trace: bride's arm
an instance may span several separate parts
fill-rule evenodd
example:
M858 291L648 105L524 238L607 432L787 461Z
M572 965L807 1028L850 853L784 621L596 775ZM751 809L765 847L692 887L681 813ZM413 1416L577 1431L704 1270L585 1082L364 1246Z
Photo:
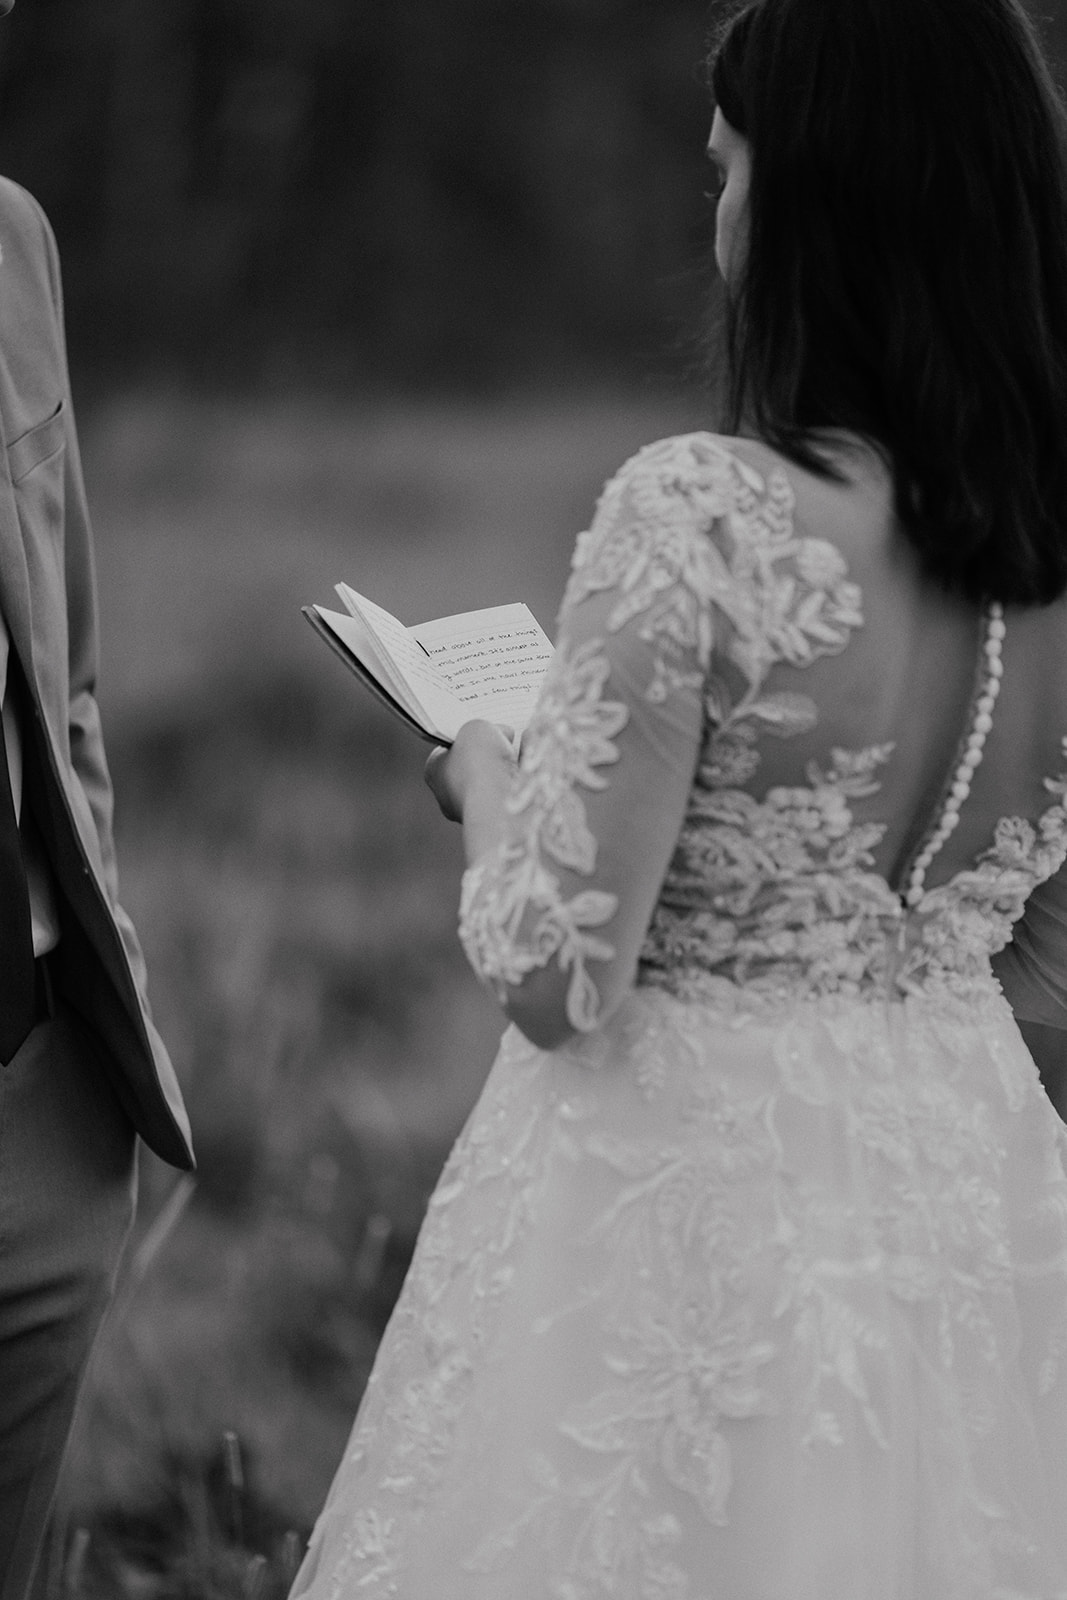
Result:
M992 958L995 974L1014 1013L1024 1039L1038 1067L1047 1092L1061 1115L1067 1119L1067 866L1032 892L1008 946Z
M558 646L516 764L504 737L485 723L466 725L450 752L434 752L426 776L446 815L462 819L468 860L461 905L460 938L479 976L492 987L508 1016L537 1045L550 1049L606 1020L633 982L641 946L682 825L702 738L704 679L712 649L711 591L715 554L706 511L694 508L691 487L670 464L639 462L610 486L593 529L581 548L561 617Z
M608 633L600 599L566 618L553 668L517 764L503 735L486 723L467 723L450 751L433 753L426 777L445 814L462 821L467 861L461 909L461 939L478 974L492 986L507 1015L534 1044L550 1049L605 1020L632 982L643 938L681 827L699 745L702 712L698 678L660 704L642 704L654 671L648 644Z
M1011 941L991 959L993 968L1017 1021L1059 1029L1067 1029L1067 871L1066 867L1036 887L1027 900L1023 914L1013 928Z

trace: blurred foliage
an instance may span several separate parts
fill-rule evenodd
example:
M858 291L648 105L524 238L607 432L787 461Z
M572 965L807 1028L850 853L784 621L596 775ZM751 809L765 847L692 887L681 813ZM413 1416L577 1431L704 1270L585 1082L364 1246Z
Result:
M177 1039L201 1165L195 1179L177 1178L144 1153L139 1228L89 1383L87 1406L53 1529L46 1594L92 1600L206 1600L287 1594L325 1478L336 1461L411 1253L414 1236L452 1127L422 1138L397 1115L386 1084L414 1073L426 1095L447 1033L453 1049L470 1040L460 956L454 936L455 860L439 847L407 763L411 738L363 701L335 695L331 673L306 679L280 672L217 684L209 702L190 703L120 732L111 747L128 820L121 839L136 898L138 874L149 873L155 914L146 919L159 988L186 1013Z
M56 224L66 265L70 319L78 367L111 380L166 368L197 379L360 386L384 380L456 386L643 370L702 320L710 228L702 155L711 108L703 71L710 23L736 0L182 0L21 0L0 31L0 167L39 195ZM1030 0L1060 61L1067 52L1065 0Z
M709 234L702 154L710 112L702 65L709 15L706 0L185 0L21 0L0 34L0 167L39 195L57 228L66 266L69 316L77 353L123 374L166 363L197 376L303 378L345 384L417 376L450 383L543 376L564 367L616 368L648 359L696 316L702 290L692 267Z

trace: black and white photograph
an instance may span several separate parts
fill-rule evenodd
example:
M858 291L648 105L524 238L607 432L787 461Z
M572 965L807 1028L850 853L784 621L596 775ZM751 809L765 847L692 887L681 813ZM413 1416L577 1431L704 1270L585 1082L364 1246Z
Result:
M1067 5L1045 0L0 0L0 1600L1067 1600Z

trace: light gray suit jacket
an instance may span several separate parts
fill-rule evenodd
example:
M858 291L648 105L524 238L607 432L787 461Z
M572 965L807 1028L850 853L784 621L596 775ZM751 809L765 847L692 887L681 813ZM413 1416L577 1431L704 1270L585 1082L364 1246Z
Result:
M0 424L6 449L0 452L0 605L31 701L24 718L26 797L41 833L59 891L62 936L55 956L60 990L95 1031L113 1087L141 1136L164 1160L183 1168L193 1164L189 1126L175 1074L148 1011L143 959L133 926L118 903L111 820L112 798L96 700L97 618L91 537L67 375L59 268L54 236L38 204L14 183L0 178Z

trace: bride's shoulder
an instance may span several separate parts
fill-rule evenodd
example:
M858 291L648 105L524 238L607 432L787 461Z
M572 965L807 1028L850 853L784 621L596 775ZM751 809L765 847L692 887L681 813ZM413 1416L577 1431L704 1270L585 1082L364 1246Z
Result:
M654 537L657 531L677 537L687 526L706 537L719 521L728 520L737 532L746 527L783 533L792 528L796 497L785 459L759 441L731 437L706 430L663 437L640 448L608 481L600 497L593 530Z
M800 652L806 632L817 631L824 645L842 649L851 628L861 625L861 594L838 542L827 536L825 510L811 505L810 475L761 441L702 431L661 438L643 447L608 481L590 529L579 536L563 608L614 587L622 597L620 616L638 615L655 602L662 610L692 602L703 612L712 606L750 641L769 625L792 641L793 654ZM844 524L840 515L828 520Z
M706 520L741 510L751 513L766 502L774 505L779 516L793 507L793 489L778 457L754 441L735 439L706 430L664 437L647 444L629 457L604 486L597 507L599 523L616 521L621 516L649 525L676 518L686 505Z
M732 437L704 430L668 436L646 444L627 460L608 483L607 488L649 481L684 490L696 485L717 485L727 492L736 487L764 493L769 477L785 477L786 460L758 441Z
M667 583L671 574L703 589L723 585L734 568L748 568L753 547L789 543L793 534L794 495L788 479L771 461L760 460L759 445L703 430L662 438L642 447L609 479L600 497L591 526L577 538L567 601L614 583L629 590L643 573L655 572L657 582Z
M829 471L820 473L800 464L769 443L753 436L729 435L704 430L669 436L643 446L623 464L608 485L661 478L676 482L681 489L695 482L713 483L743 495L769 496L780 500L788 492L798 503L831 485L837 493L884 495L892 482L891 469L883 454L873 444L840 430L823 432L814 442Z
M786 545L795 539L835 544L846 561L867 561L896 543L895 499L891 466L876 447L846 432L827 433L819 438L819 451L827 470L819 472L792 459L762 439L701 431L660 438L637 452L608 483L600 500L601 523L680 531L685 527L737 547Z

